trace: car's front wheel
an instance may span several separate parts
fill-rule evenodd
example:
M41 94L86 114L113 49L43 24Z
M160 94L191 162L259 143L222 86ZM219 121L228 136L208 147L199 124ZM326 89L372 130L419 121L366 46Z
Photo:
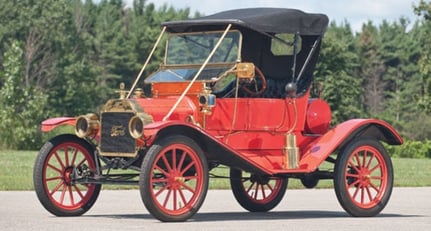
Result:
M162 221L172 222L173 221L185 221L194 215L200 208L205 198L208 187L208 166L206 158L198 144L193 140L188 137L181 135L172 135L155 142L147 152L142 164L139 184L142 199L144 204L150 213L156 218Z
M33 177L35 191L40 202L48 211L57 216L76 216L81 215L88 211L93 205L97 199L101 188L100 184L77 183L73 180L77 177L90 177L97 174L96 167L96 161L93 153L94 149L84 140L72 135L60 135L47 142L41 149L36 159Z

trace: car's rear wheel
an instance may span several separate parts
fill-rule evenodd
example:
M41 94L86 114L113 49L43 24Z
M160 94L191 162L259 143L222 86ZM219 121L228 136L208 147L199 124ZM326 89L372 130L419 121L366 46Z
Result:
M375 140L369 139L361 139L350 143L339 153L335 167L334 186L338 201L345 210L353 216L364 217L368 217L377 215L385 207L389 200L391 195L393 184L393 167L389 156L382 144Z
M242 207L252 212L265 212L270 210L277 206L282 200L287 188L288 182L287 178L272 177L254 173L248 173L237 169L231 168L230 171L230 180L231 188L235 198Z
M185 221L194 215L200 208L205 198L208 187L208 164L202 150L196 142L188 137L181 135L173 135L162 139L151 146L144 159L142 165L139 185L142 199L144 204L150 213L156 218L162 221Z
M93 205L97 199L102 185L94 184L85 184L75 183L74 179L78 177L90 177L97 174L95 159L93 153L94 149L84 140L72 135L60 135L47 142L41 149L36 159L33 178L35 191L40 202L48 211L57 216L76 216L81 215L88 211Z

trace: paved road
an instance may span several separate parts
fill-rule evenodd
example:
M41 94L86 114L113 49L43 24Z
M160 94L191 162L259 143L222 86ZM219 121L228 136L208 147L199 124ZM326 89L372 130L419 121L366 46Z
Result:
M391 200L388 205L379 216L371 218L354 218L347 215L337 202L334 191L330 189L308 190L288 190L284 199L276 209L267 213L248 213L240 207L229 190L210 190L204 203L199 212L189 222L177 223L163 223L156 220L147 212L140 198L139 191L135 190L123 191L102 191L97 202L89 212L82 216L65 218L55 217L43 209L36 197L35 192L20 192L6 191L0 192L0 230L42 230L47 231L56 230L65 231L72 230L76 231L91 230L150 230L154 231L173 230L236 230L260 230L279 230L310 231L314 230L349 231L359 230L364 231L384 230L397 231L413 230L417 231L426 230L431 230L431 187L425 188L395 188Z

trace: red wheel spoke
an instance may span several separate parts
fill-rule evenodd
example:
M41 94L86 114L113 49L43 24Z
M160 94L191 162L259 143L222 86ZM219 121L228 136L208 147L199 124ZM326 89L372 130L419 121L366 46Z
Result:
M50 193L51 196L60 189L60 187L64 185L64 183L65 182L61 181L54 187Z
M180 175L185 175L183 174L193 166L196 164L193 160L192 162L188 164L185 168L181 170Z
M69 193L70 201L71 205L75 205L73 191L71 186L67 186L67 190Z
M63 204L64 204L65 195L67 190L67 184L66 186L64 183L63 188L61 192L60 203Z
M57 176L57 177L46 178L46 181L50 181L61 180L62 179L61 176Z
M175 147L172 151L172 162L171 167L172 165L172 170L175 170L173 171L177 170L176 154L176 150Z
M57 151L56 153L55 151L54 155L61 167L63 170L65 167L65 166L62 161L58 155Z
M82 200L84 197L84 196L79 188L75 185L73 185L73 187L78 195L79 195L79 196Z
M360 169L358 169L356 165L351 161L349 161L349 166L353 168L357 173L358 171L359 173Z
M168 172L172 172L172 169L170 165L168 160L167 159L165 154L164 156L163 154L162 159L166 167Z
M362 166L361 163L359 155L359 151L358 153L355 153L354 157L355 157L357 165L357 166L361 167Z
M180 196L182 201L183 205L186 205L187 204L187 200L183 192L181 191L183 190L178 190Z
M84 158L84 159L77 164L76 167L79 167L84 164L84 163L88 160Z
M78 151L78 150L76 147L75 149L72 156L71 165L73 165L75 163Z
M261 185L262 198L266 198L265 190L264 185Z
M355 199L360 189L359 187L356 187L355 191L352 196L353 199Z
M70 166L69 163L69 157L68 153L69 149L70 148L66 147L64 149L65 162L65 166Z
M169 199L172 192L172 189L168 189L168 190L167 194L163 203L163 207L166 207L168 202L169 202Z
M164 178L155 178L157 179L153 179L152 182L155 183L163 183L168 182L168 179Z
M383 178L384 177L378 176L372 176L369 178L373 180L377 180L381 181Z
M157 164L155 167L156 170L160 171L163 175L167 176L171 175L159 166Z
M177 210L177 191L174 187L173 192L173 202L172 200L173 206L173 210Z
M370 153L370 157L368 162L366 166L364 166L368 169L369 169L372 162L372 161L375 157L374 153Z
M159 189L155 194L154 193L155 197L157 197L168 188L168 185L163 186L161 189Z
M377 169L381 167L381 164L379 163L377 163L376 166L375 166L371 169L369 170L370 174Z
M364 199L365 196L364 189L362 186L360 190L361 190L361 204L364 204L365 198Z
M256 186L254 190L255 194L254 195L254 199L257 200L257 198L259 190L259 185L260 184L256 183Z
M196 191L196 190L192 188L188 185L184 183L181 183L181 187L182 186L186 189L192 193L195 193Z
M247 188L246 192L250 195L250 193L249 193L253 186L254 186L255 182L252 182L248 188Z
M199 176L193 175L195 176L187 176L183 177L185 181L186 180L192 180L199 179Z
M368 196L368 198L370 202L373 201L372 195L370 191L369 187L366 187L366 191Z
M51 168L61 174L62 174L62 170L57 168L57 167L54 166L50 164L47 164L47 167Z
M360 183L360 179L356 179L355 181L350 184L348 184L348 188L349 188L356 185Z
M366 163L367 151L363 151L362 162L360 166L365 167Z
M355 178L359 178L359 175L358 174L346 173L346 178L350 177Z
M176 168L181 170L182 165L183 166L186 155L186 154L184 151L181 156L180 160L177 166L178 167Z
M374 184L370 182L369 186L372 187L378 194L380 192L380 188Z
M272 186L268 183L267 185L266 183L266 185L271 192L271 194L274 190Z

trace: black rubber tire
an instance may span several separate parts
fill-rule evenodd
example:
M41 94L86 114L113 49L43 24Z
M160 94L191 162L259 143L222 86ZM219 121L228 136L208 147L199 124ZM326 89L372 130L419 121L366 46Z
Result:
M345 211L351 215L357 217L371 217L380 213L388 203L392 192L393 184L393 169L391 160L387 152L381 143L373 139L362 138L354 140L347 144L339 154L335 163L334 178L334 187L338 201Z
M265 183L263 184L260 183L251 179L253 175L253 177L264 177L257 174L250 174L250 178L246 179L243 178L243 171L231 167L230 172L230 182L231 188L235 198L240 205L245 209L251 212L265 212L269 211L277 206L281 201L285 195L288 184L288 178L270 178L269 176L265 177ZM269 195L261 195L261 197L257 198L259 193L262 189L271 191ZM249 193L251 189L256 189L254 195L250 195ZM244 183L250 183L246 190ZM271 180L274 183L270 183Z
M200 208L206 196L208 188L208 166L206 157L198 144L189 137L181 135L172 135L163 138L153 144L145 155L141 168L140 178L139 182L141 197L146 208L153 216L161 221L168 222L174 222L185 221L193 216ZM176 155L172 155L174 149Z
M88 142L73 135L65 134L53 138L43 145L36 159L33 174L33 179L35 191L40 202L51 214L58 216L78 216L84 214L93 206L97 199L101 188L101 184L74 184L71 180L70 176L75 167L89 169L94 172L96 171L96 164L94 156L94 148Z

